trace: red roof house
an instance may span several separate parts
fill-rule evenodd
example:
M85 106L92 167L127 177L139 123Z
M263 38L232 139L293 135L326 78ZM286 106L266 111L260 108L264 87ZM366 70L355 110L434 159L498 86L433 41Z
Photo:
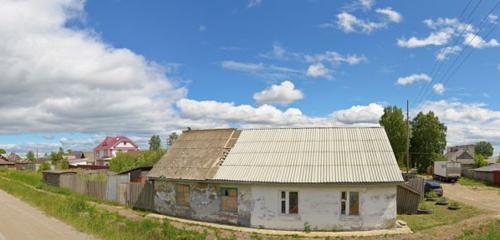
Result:
M107 136L99 145L94 148L95 157L96 159L97 165L109 165L109 161L119 152L134 153L139 151L139 147L131 140L127 137L123 136L117 136L115 137L111 136Z

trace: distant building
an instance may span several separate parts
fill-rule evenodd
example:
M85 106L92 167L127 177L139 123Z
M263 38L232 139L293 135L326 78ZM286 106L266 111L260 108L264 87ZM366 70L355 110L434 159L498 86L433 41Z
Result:
M89 160L84 152L80 151L71 151L67 156L68 161L69 165L74 166L89 165L93 164L93 158L92 161Z
M475 168L474 163L475 152L475 148L476 144L468 144L466 145L459 145L447 147L447 151L446 155L448 159L448 161L452 161L461 163L462 174L466 170ZM488 163L493 163L495 162L493 158L489 159L487 159Z
M139 147L133 142L128 138L124 136L119 136L113 137L108 135L98 146L94 148L94 153L96 161L96 165L100 165L105 166L109 165L109 161L114 157L115 157L118 152L133 153L139 151Z

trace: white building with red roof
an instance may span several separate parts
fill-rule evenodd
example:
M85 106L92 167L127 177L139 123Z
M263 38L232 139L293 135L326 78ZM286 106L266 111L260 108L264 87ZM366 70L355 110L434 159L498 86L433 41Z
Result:
M123 136L117 136L115 137L111 136L107 136L98 146L94 148L94 152L97 165L109 165L109 161L114 157L115 157L118 152L133 153L137 152L140 150L137 144L136 144L131 140L127 137Z

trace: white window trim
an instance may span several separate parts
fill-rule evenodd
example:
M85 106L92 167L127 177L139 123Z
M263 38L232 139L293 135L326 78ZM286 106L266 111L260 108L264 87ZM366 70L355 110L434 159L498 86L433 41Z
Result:
M278 206L279 214L285 216L294 216L299 215L300 211L300 203L299 199L300 194L298 190L280 190L278 193L279 204ZM289 193L292 192L297 192L297 205L299 206L298 213L289 213ZM283 199L285 202L285 213L282 213L282 208L281 210L282 204L281 206ZM282 192L285 192L285 199L282 198Z
M361 216L361 192L359 191L341 191L340 194L340 205L339 203L340 209L340 216L342 217L357 218ZM350 193L353 192L357 192L358 194L358 202L359 214L357 215L351 215L350 212ZM345 204L346 202L345 208L346 206L346 210L345 214L342 214L342 193L345 192L346 194L346 199Z

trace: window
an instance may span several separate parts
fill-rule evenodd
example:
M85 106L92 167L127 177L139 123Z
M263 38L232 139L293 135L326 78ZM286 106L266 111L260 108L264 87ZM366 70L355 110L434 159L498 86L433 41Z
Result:
M298 192L291 192L281 191L280 196L280 209L282 214L298 214L299 210L298 201Z
M224 211L233 212L237 212L238 210L238 204L237 200L238 198L237 189L235 188L221 188L221 196L222 194L221 201L222 199L221 205L221 209Z
M359 214L359 192L341 192L341 215L356 216L360 215Z
M177 184L175 188L176 194L176 204L178 205L185 206L189 206L190 198L190 189L189 185L185 184Z

